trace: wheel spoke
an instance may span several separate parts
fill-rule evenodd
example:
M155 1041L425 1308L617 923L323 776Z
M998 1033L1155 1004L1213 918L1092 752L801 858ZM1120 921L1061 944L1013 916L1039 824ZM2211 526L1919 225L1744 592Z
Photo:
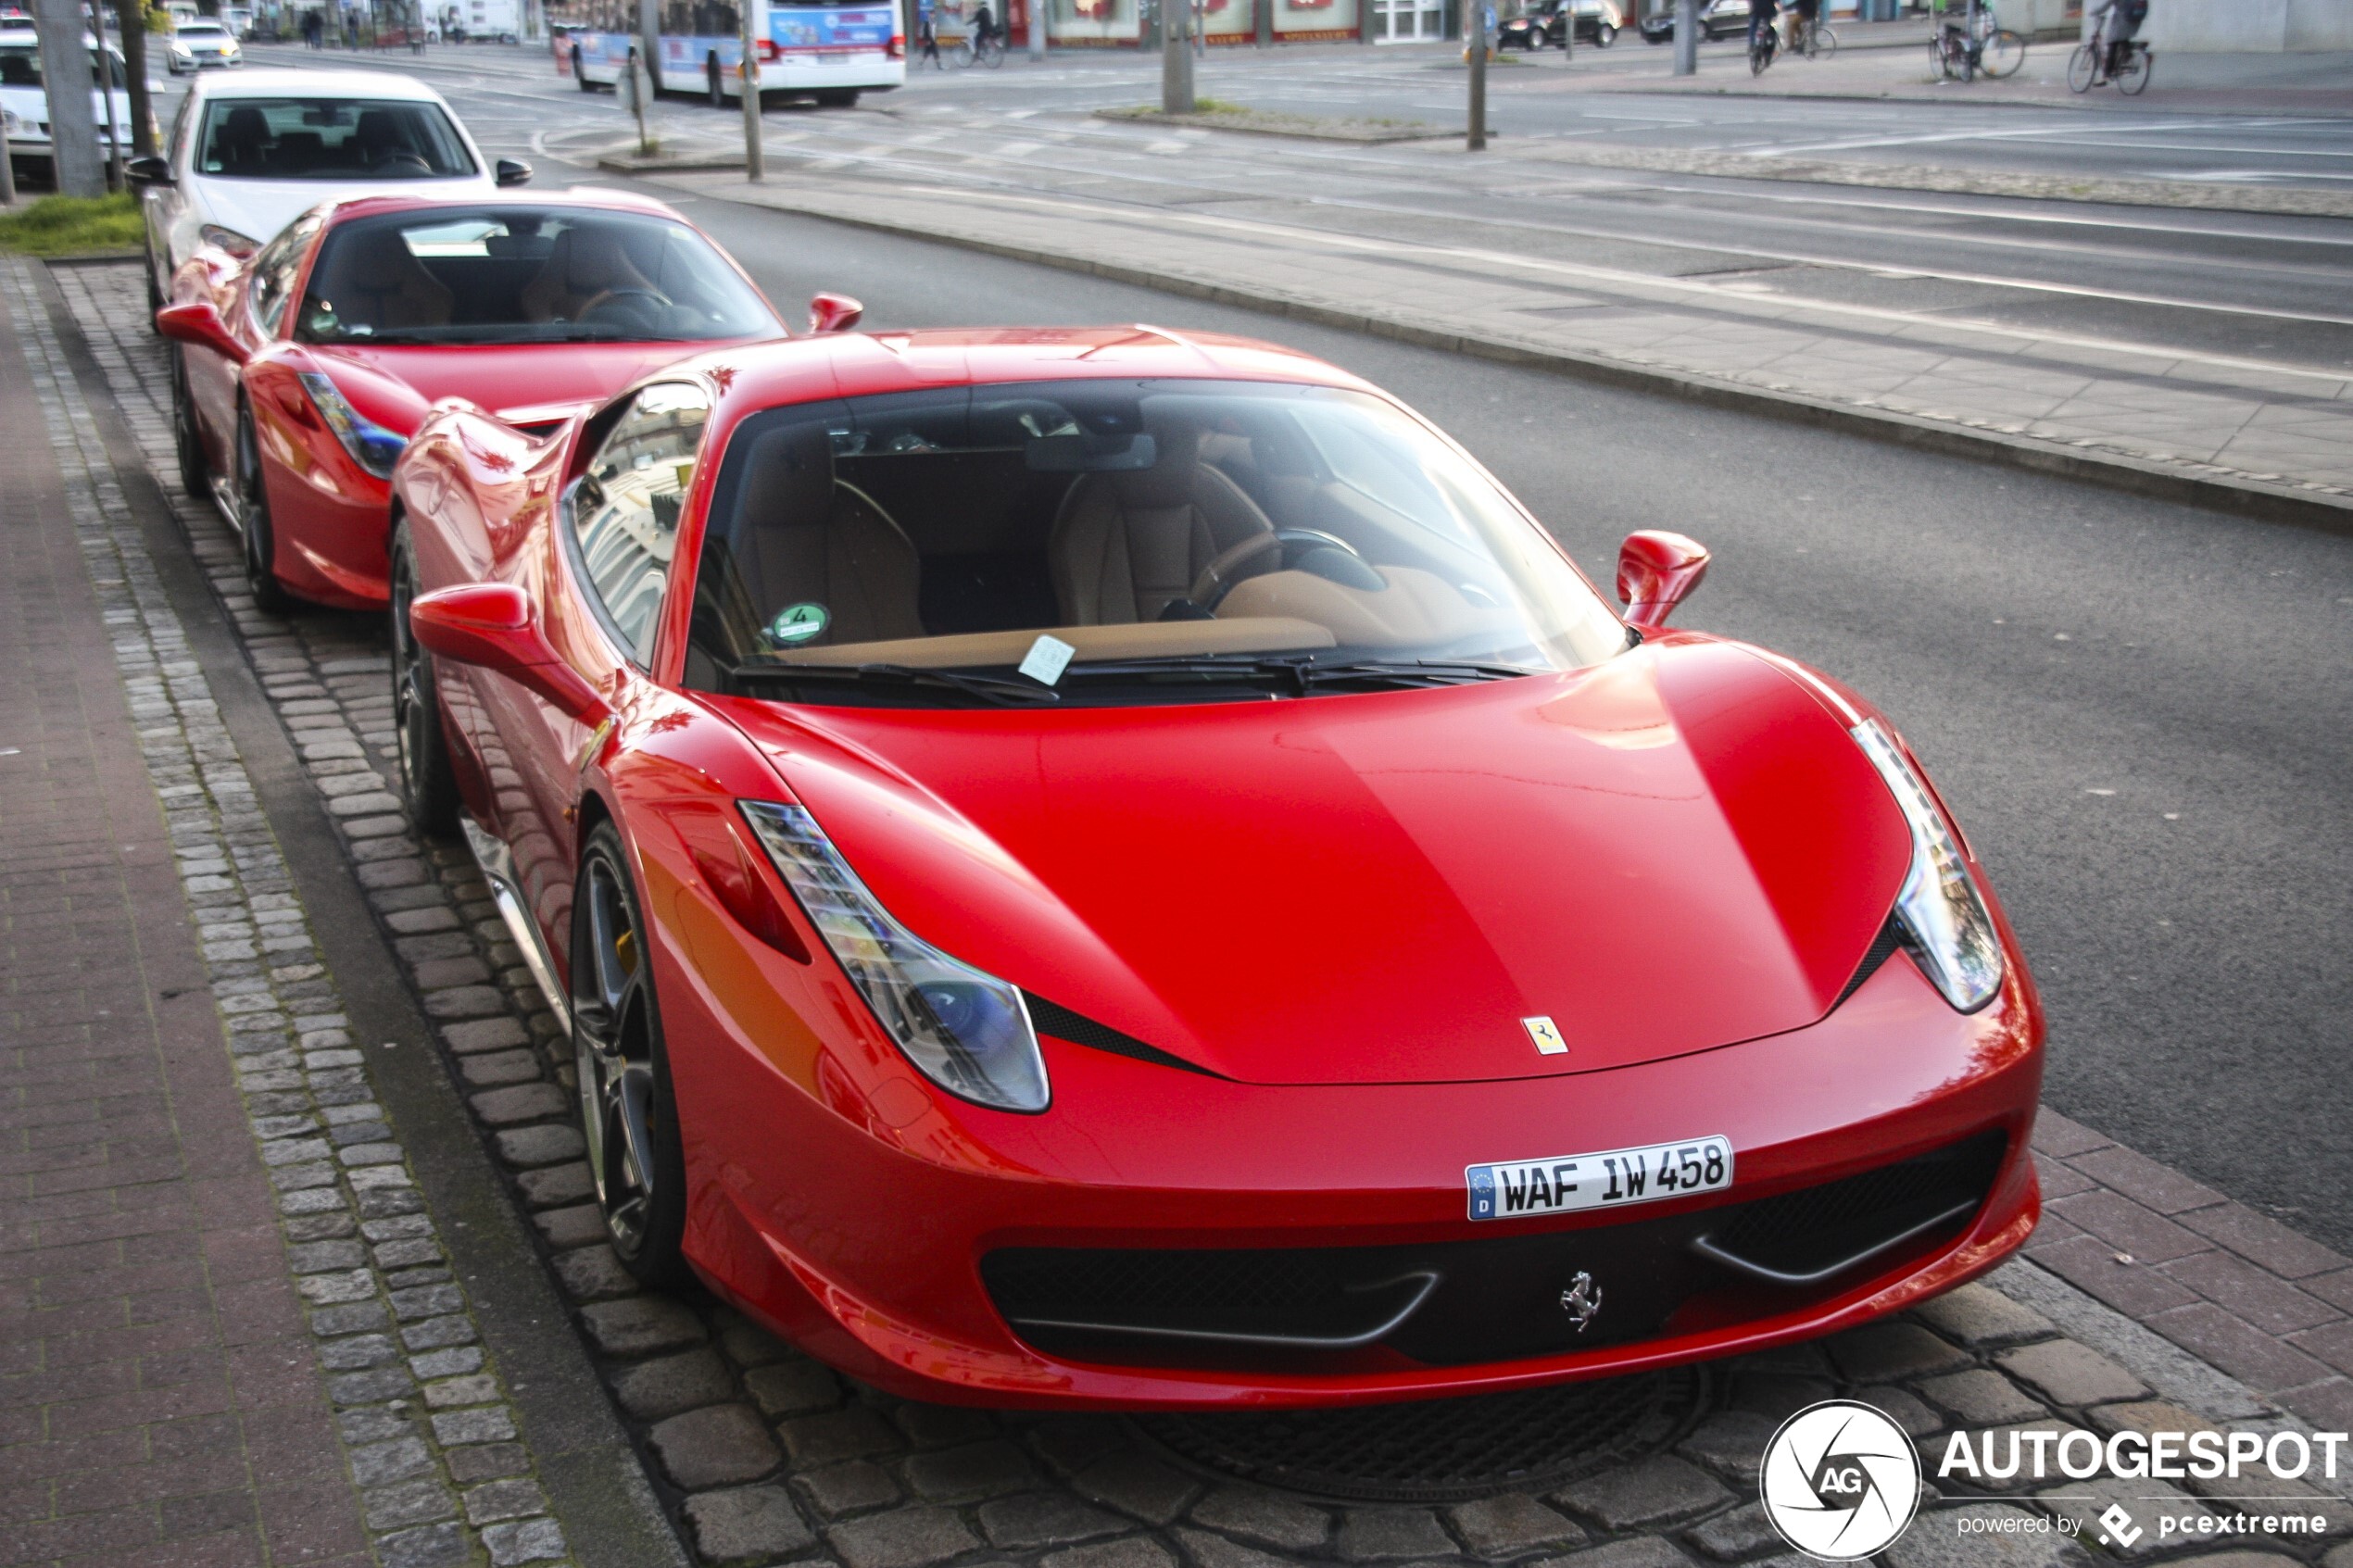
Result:
M611 1096L623 1137L622 1154L633 1190L648 1196L653 1192L651 1140L648 1117L652 1089L650 1065L629 1062L622 1067Z

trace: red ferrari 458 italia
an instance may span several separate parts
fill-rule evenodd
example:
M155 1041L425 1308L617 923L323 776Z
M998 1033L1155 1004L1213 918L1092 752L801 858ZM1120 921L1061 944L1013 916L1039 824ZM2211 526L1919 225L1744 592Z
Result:
M1152 1407L1340 1403L1494 1390L1750 1350L1860 1323L1988 1270L2031 1231L2040 1200L2029 1152L2045 1026L2025 966L1962 834L1890 723L1858 696L1780 656L1666 624L1708 558L1679 534L1628 539L1614 610L1541 526L1456 444L1371 385L1270 345L1135 327L837 334L698 355L546 436L456 407L428 419L394 474L396 672L404 787L424 828L464 832L573 1043L588 1155L614 1248L648 1283L702 1280L835 1367L911 1397L976 1402Z
M157 327L179 345L171 402L182 477L191 495L210 495L240 531L256 602L280 611L295 597L350 608L386 603L389 475L403 445L437 399L459 395L528 430L601 403L653 369L710 344L785 337L786 329L749 282L714 244L661 204L621 193L589 193L511 202L396 196L331 202L302 215L247 261L208 248L182 267Z

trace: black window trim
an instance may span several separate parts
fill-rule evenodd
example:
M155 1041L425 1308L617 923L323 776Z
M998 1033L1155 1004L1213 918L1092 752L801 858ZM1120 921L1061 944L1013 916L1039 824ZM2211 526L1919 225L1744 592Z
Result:
M704 382L692 378L651 382L635 388L610 419L601 420L592 415L582 432L584 439L594 432L597 445L586 454L578 472L561 488L557 511L564 569L573 579L609 644L619 651L620 659L651 680L650 656L642 661L612 616L586 564L577 532L577 494L599 451L646 393L665 385L691 387L704 396L707 408L715 413L716 400ZM674 546L657 614L665 613L677 583L680 561ZM695 461L699 470L709 440L710 421L707 418Z

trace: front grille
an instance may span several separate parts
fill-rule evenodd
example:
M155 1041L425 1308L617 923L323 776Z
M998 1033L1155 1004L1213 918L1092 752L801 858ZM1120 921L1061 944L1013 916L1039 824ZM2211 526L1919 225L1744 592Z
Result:
M1998 1130L1893 1165L1761 1199L1611 1225L1417 1245L1334 1248L1171 1249L1002 1248L982 1259L980 1275L998 1309L1022 1338L1042 1349L1087 1360L1330 1367L1369 1352L1431 1365L1461 1365L1624 1343L1792 1307L1957 1232L1984 1201L2007 1144ZM1562 1299L1580 1273L1598 1288L1602 1308L1580 1325Z

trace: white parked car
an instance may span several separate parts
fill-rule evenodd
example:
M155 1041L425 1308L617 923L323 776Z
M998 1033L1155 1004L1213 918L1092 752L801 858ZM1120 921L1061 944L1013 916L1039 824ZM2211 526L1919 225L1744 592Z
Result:
M166 42L167 65L173 75L191 74L201 69L238 67L244 65L241 46L234 36L220 20L208 18L197 18L179 22Z
M8 155L18 171L50 179L52 152L48 105L36 36L31 27L0 27L0 128L4 128ZM115 124L126 157L133 144L126 70L120 55L110 47L107 51L113 88ZM96 42L85 34L84 43L92 61L89 86L93 113L101 148L107 147L107 107L97 90Z
M491 198L499 187L526 183L532 168L520 160L499 159L494 169L440 94L413 78L384 72L258 69L196 80L180 105L160 156L132 160L127 171L143 191L151 302L160 307L174 271L203 244L249 255L301 213L323 201L377 193Z

